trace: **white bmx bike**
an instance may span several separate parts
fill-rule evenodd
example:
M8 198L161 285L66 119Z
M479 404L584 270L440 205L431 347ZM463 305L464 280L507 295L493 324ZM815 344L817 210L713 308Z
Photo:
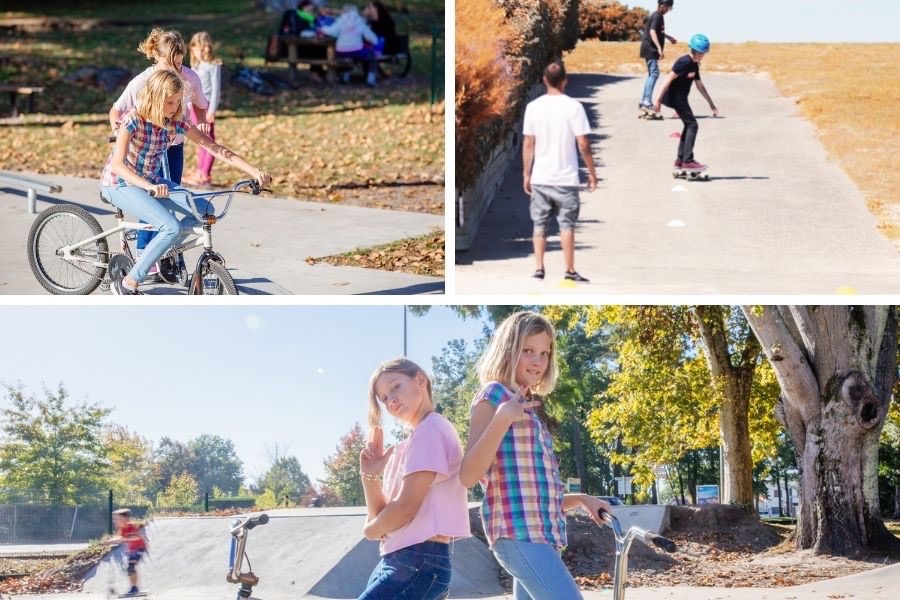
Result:
M44 210L35 220L28 235L27 248L29 264L36 279L49 293L61 295L84 295L92 293L98 286L107 291L111 282L126 275L136 262L129 242L136 239L138 231L156 231L151 224L125 221L123 211L116 207L115 217L118 223L115 227L104 230L94 216L79 205L61 204ZM169 249L159 260L159 276L165 283L185 285L190 295L237 295L238 291L232 275L226 270L224 257L213 249L212 226L226 218L234 193L249 193L256 195L263 191L258 182L252 179L238 182L231 190L196 193L180 188L169 190L169 196L180 194L184 196L198 224L190 228L188 237L181 243ZM223 196L228 198L220 214L201 214L196 207L196 199L212 200ZM197 247L203 249L192 272L188 272L182 257L184 251ZM111 251L108 239L118 234L118 252ZM110 200L101 195L102 202L110 205Z

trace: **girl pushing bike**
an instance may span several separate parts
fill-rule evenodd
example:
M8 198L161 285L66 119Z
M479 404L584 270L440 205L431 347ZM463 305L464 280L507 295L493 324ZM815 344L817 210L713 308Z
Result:
M139 91L135 108L124 115L119 128L115 147L108 158L101 177L101 194L117 207L144 220L158 230L159 234L147 246L131 270L122 278L112 281L110 289L114 295L137 295L140 282L146 277L150 267L168 250L186 237L184 230L197 224L187 200L187 193L168 194L181 190L176 184L157 175L163 154L178 135L183 135L217 158L246 172L264 187L272 180L270 174L248 162L230 150L218 144L184 119L182 98L186 87L184 80L173 71L161 70L151 75L144 87ZM211 214L212 206L206 199L198 198L195 203L199 212ZM171 211L185 215L180 221Z

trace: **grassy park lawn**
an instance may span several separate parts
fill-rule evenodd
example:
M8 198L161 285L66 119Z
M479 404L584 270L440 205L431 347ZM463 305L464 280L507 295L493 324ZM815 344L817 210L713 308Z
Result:
M263 53L268 36L278 28L281 13L266 13L249 0L204 0L188 3L166 0L150 3L125 3L101 0L69 5L48 0L10 0L0 12L0 83L44 86L44 94L36 99L36 112L18 120L0 119L0 169L97 178L109 151L107 111L122 91L68 82L64 78L83 67L123 67L136 74L151 64L135 49L154 25L180 31L187 42L195 31L207 30L218 45L217 53L224 63L222 105L216 116L216 136L219 141L274 174L273 193L305 200L442 214L444 205L444 148L443 101L432 105L432 28L439 27L437 82L443 86L443 2L435 0L390 1L387 6L401 5L405 10L393 12L399 33L409 33L413 67L408 77L386 79L374 90L363 85L359 69L350 85L328 85L311 82L305 66L299 65L298 87L266 98L230 82L230 75L241 65L262 69L286 79L288 71L284 62L264 66ZM227 186L242 176L240 172L219 162L213 169L213 184ZM197 150L187 144L185 173L194 167ZM8 112L8 99L0 96L0 115ZM443 273L443 260L431 270ZM443 99L442 86L434 97Z
M762 43L714 44L711 53L703 61L703 71L755 74L770 77L784 95L795 99L799 112L813 123L825 148L864 194L869 208L879 221L881 230L900 250L900 172L897 168L897 157L900 153L900 118L896 117L895 99L900 93L900 78L884 76L894 71L893 58L900 49L900 44L766 44ZM589 41L580 43L565 59L568 70L575 72L606 72L646 74L646 66L639 56L639 44ZM667 48L667 56L660 68L664 72L673 61L686 52L686 44L682 41ZM719 107L727 116L727 105Z

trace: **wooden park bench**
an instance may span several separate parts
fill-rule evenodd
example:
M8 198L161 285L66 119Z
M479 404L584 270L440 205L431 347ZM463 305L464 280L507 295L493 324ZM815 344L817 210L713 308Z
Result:
M287 62L289 67L289 80L295 84L297 77L297 64L303 64L324 66L326 73L326 81L332 83L336 81L337 67L352 67L354 62L350 59L337 58L335 48L336 39L331 37L306 37L282 35L279 40L286 46L288 56L277 56L267 52L266 62Z
M337 57L335 47L336 39L331 37L307 37L283 35L277 37L278 41L271 40L265 56L265 63L286 62L289 66L289 78L292 83L296 83L297 73L297 64L319 65L326 68L326 80L330 83L336 82L337 67L353 68L354 64L352 59ZM385 48L384 54L378 58L379 67L398 77L404 77L409 73L411 66L411 54L409 48L409 35L398 35L391 45ZM278 48L280 43L285 48Z
M34 95L43 93L43 87L27 86L21 86L13 84L0 84L0 92L8 92L12 109L11 117L17 117L19 113L18 101L20 96L28 96L28 112L34 112Z

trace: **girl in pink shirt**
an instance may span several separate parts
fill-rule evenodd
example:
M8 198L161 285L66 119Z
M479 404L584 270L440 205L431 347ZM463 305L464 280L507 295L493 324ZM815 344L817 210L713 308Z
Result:
M470 537L466 490L459 481L459 469L463 454L459 438L450 421L434 411L430 379L418 365L403 357L384 363L374 372L370 381L369 417L370 431L367 445L360 455L360 473L364 488L369 518L363 532L368 539L381 540L381 560L374 570L359 600L436 600L448 597L450 581L450 544L455 538ZM410 428L410 436L392 447L384 448L381 421L381 407Z

